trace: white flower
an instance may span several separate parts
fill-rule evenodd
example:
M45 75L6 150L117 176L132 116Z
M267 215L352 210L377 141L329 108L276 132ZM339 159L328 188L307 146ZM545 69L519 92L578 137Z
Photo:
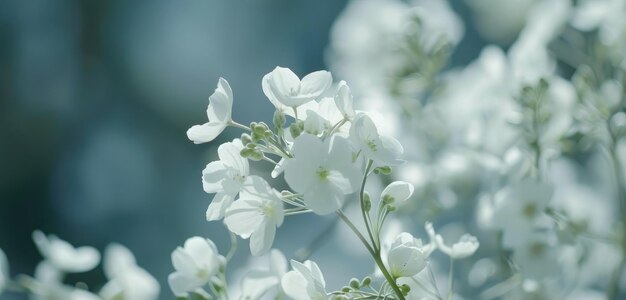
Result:
M218 147L218 155L220 160L209 163L203 171L202 181L205 192L210 193L216 193L206 212L206 216L208 221L217 220L223 218L225 210L230 206L236 196L241 190L249 174L249 161L241 156L240 152L244 147L240 139L235 139L231 142L224 143Z
M558 250L555 239L551 236L543 233L531 233L528 238L525 239L524 243L519 244L514 248L513 257L512 255L513 260L518 266L522 274L523 274L527 277L536 278L541 278L555 274L562 270L558 260Z
M215 139L228 125L232 121L231 117L233 100L233 94L229 83L224 79L220 77L217 87L214 92L209 98L209 104L207 110L208 122L202 125L193 125L187 132L188 138L196 144L209 142Z
M607 45L612 45L623 39L624 31L626 27L626 18L623 17L626 10L626 2L622 0L586 0L579 3L572 17L572 25L578 29L585 31L590 31L594 29L599 29L599 34L601 41Z
M276 287L280 287L281 280L282 276L286 274L287 270L287 260L280 250L272 249L269 254L269 260L270 264L268 270L252 270L246 274L242 281L242 295L241 299L258 299Z
M514 247L517 243L524 242L521 239L526 236L541 222L548 219L544 212L553 194L553 189L549 184L527 179L506 188L498 192L495 197L494 225L498 228L503 230L504 236L503 244L508 247Z
M294 158L285 162L285 179L293 190L303 195L305 205L316 213L321 215L328 214L340 208L346 195L355 192L358 188L361 174L357 167L352 163L352 148L347 140L338 136L334 136L323 141L314 136L303 134L296 139L293 146Z
M315 262L308 260L303 263L291 260L292 271L287 272L282 278L281 285L285 293L290 297L296 300L307 300L311 299L316 300L328 299L325 289L325 283L323 275Z
M350 120L355 116L355 112L353 108L353 97L349 87L345 81L340 81L338 85L338 90L336 95L334 99L337 107L345 119Z
M453 259L460 259L468 257L474 254L479 247L479 243L476 237L468 234L464 234L459 240L458 242L454 243L451 247L446 245L441 235L436 235L436 239L437 248L449 256Z
M369 116L363 113L360 113L354 119L350 131L350 137L367 158L372 160L379 165L397 165L403 162L399 158L404 151L402 146L397 140L392 137L381 135L380 136L376 127L376 126Z
M273 71L267 74L263 77L262 84L263 90L265 94L278 110L283 111L285 106L287 107L294 108L316 99L325 91L329 88L332 83L332 75L326 71L319 71L313 72L307 75L300 80L290 69L281 67L276 67Z
M403 232L396 237L390 248L387 259L388 259L389 271L394 278L413 276L425 268L427 255L424 251L424 246L421 240L414 238L410 233Z
M0 248L0 295L1 295L3 291L6 284L10 277L9 270L8 260L4 252Z
M104 300L123 299L152 300L157 299L160 291L160 287L158 281L147 272L136 264L135 258L128 248L118 244L111 244L106 249L104 255L104 270L105 274L110 281L100 290L100 295Z
M188 293L197 289L207 284L212 277L217 273L224 258L220 256L215 245L211 240L200 237L191 237L185 241L184 247L179 247L171 254L172 263L176 271L170 274L168 278L169 285L174 294L178 297L186 297Z
M84 246L75 248L67 242L53 235L46 236L39 230L33 232L33 240L42 256L54 267L60 271L73 273L84 272L91 270L100 262L100 254L94 247Z
M264 253L270 249L275 236L276 228L282 224L284 217L283 204L279 193L271 187L261 178L257 176L251 176L251 187L243 190L240 194L239 199L232 203L225 213L224 222L230 231L240 236L245 239L250 238L250 247L252 255L256 256Z
M410 183L402 181L396 181L391 183L382 191L381 196L381 200L388 204L397 203L401 203L405 201L410 198L414 191L414 186Z

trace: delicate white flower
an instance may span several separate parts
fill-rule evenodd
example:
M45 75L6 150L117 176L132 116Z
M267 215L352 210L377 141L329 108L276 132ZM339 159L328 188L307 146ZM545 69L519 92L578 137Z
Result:
M269 260L270 264L268 270L252 270L246 274L242 281L242 295L241 299L258 299L273 289L280 286L282 276L286 274L287 270L287 260L280 250L272 249L269 254Z
M379 135L378 130L370 117L363 113L359 113L354 119L350 131L350 137L353 141L366 157L381 165L397 165L403 162L399 158L404 151L402 146L397 140L392 137L381 135Z
M479 243L476 237L468 234L464 234L459 240L458 242L454 243L451 247L446 245L441 235L436 235L436 239L437 248L449 256L453 259L460 259L468 257L474 254L479 247Z
M323 130L327 127L326 124L327 123L318 113L311 110L307 110L307 116L304 122L304 131L312 135L317 135L321 134Z
M150 274L136 264L135 258L128 248L118 244L111 244L106 249L104 255L104 270L105 274L110 281L104 286L100 292L100 296L105 300L124 299L151 300L158 299L160 288L158 281Z
M67 242L58 238L54 235L49 235L47 236L40 231L37 230L33 232L33 240L42 256L54 267L60 271L73 273L84 272L91 270L100 262L100 254L94 247L84 246L75 248Z
M3 291L6 284L10 277L9 270L8 260L4 252L0 248L0 295L1 295Z
M263 77L262 86L265 94L278 110L283 111L285 106L287 107L294 108L316 99L325 91L329 88L332 83L332 75L326 71L317 71L309 74L301 79L288 68L276 67L273 71L267 74Z
M209 142L215 139L229 124L232 120L232 113L233 95L232 90L228 82L224 79L220 77L217 87L214 92L209 98L209 104L207 110L208 122L202 125L193 125L187 132L188 138L196 144Z
M283 290L288 296L296 300L322 300L328 298L325 289L325 283L323 275L315 262L308 260L303 263L291 260L292 271L287 272L282 278L281 283Z
M206 216L208 221L218 220L224 217L224 213L231 204L236 196L241 190L249 174L249 161L241 156L240 152L244 147L240 139L235 139L231 142L224 143L218 147L218 155L220 160L209 163L203 171L202 181L205 192L210 193L216 193L206 212Z
M251 187L243 190L240 194L239 198L226 210L224 221L229 230L245 239L250 238L250 247L252 255L256 256L264 253L270 249L275 236L276 228L282 224L284 217L283 204L279 193L268 185L266 181L257 176L251 176Z
M539 233L535 232L530 234L528 238L525 238L523 243L517 245L513 250L514 250L512 258L519 268L522 274L531 278L541 278L555 274L556 274L562 269L559 263L556 241L553 236L543 233Z
M341 113L345 119L350 120L355 116L355 112L353 108L353 97L349 87L345 81L340 81L338 85L338 90L334 100L338 109Z
M553 194L553 188L549 185L545 183L527 179L512 185L498 192L495 196L495 200L494 223L495 227L503 230L503 244L508 247L512 247L521 242L523 237L527 237L529 232L543 221L548 219L544 212Z
M176 271L170 274L168 278L169 285L174 294L178 297L186 297L188 293L197 289L207 284L212 277L218 272L220 264L223 263L224 258L220 256L215 245L211 240L200 237L191 237L185 241L184 247L179 247L171 254L172 263Z
M621 40L623 41L623 36L626 26L626 19L624 15L626 12L626 1L620 0L586 0L579 3L572 17L572 25L578 29L585 31L590 31L595 29L599 29L599 35L602 42L607 45L612 45Z
M305 205L319 215L328 214L340 208L346 195L355 192L358 188L361 175L360 171L352 162L352 151L351 146L345 138L334 136L323 141L313 135L303 134L296 139L293 146L294 158L285 162L285 179L293 190L303 195Z
M381 200L388 204L395 203L401 203L405 201L410 198L414 191L414 186L410 183L402 181L396 181L391 183L382 191L381 196Z
M394 278L405 277L410 277L416 274L426 267L426 258L429 253L425 253L425 250L421 240L414 238L410 233L403 232L397 236L392 244L387 257L390 273Z

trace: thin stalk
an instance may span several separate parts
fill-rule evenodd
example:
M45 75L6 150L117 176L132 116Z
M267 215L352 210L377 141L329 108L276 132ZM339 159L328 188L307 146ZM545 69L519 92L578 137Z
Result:
M625 177L619 157L616 151L617 142L614 136L612 142L609 148L609 153L611 158L616 180L618 201L621 208L620 219L622 223L622 234L626 233L626 186ZM618 299L620 288L621 279L626 267L626 239L622 238L621 244L622 250L622 258L620 263L612 275L608 286L607 295L607 299Z
M448 300L451 300L453 295L454 273L454 258L451 258L450 261L449 280L449 281Z
M380 251L375 251L365 238L356 227L345 215L341 210L337 210L337 214L355 234L363 244L374 259L377 265L383 274L386 280L392 288L400 300L405 300L405 298L395 281L386 268L380 257Z
M247 131L251 131L250 127L243 125L232 120L228 122L228 125L236 127Z
M361 183L359 195L362 214L367 231L373 246L374 250L378 251L380 249L372 232L371 217L370 219L369 213L365 210L364 206L365 206L364 202L365 185L371 168L373 164L373 160L368 160L362 181Z

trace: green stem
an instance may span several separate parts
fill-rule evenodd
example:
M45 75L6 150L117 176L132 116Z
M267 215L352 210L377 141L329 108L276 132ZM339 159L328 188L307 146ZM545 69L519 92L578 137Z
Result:
M232 120L231 119L228 123L228 125L230 125L247 131L251 131L250 127L244 125L236 122Z
M356 227L345 215L340 209L336 213L348 226L355 234L363 244L371 255L375 261L377 265L383 274L386 280L392 288L400 300L405 300L405 298L395 281L386 268L380 257L380 251L375 251L365 238Z
M626 231L626 181L621 162L616 151L617 141L614 136L609 149L616 180L618 201L621 207L620 220L622 223L622 236ZM608 286L607 295L607 299L613 300L613 299L617 300L620 292L620 285L623 274L626 267L626 238L622 238L621 244L622 250L622 258L620 263L613 273Z
M373 164L373 160L368 160L362 181L361 183L359 195L362 214L367 231L373 246L374 250L378 251L380 248L376 241L378 240L374 236L372 232L371 226L371 219L368 212L365 209L364 199L365 187L366 182L371 168Z
M448 300L451 300L453 295L454 273L454 258L451 258L450 261L449 280L449 281Z

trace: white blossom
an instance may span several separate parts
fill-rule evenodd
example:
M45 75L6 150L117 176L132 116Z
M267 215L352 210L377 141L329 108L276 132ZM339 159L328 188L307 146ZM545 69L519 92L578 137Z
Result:
M217 87L214 92L209 98L209 103L207 111L208 122L201 125L194 125L187 131L187 135L190 140L197 144L209 142L213 140L228 126L231 121L233 98L233 94L229 83L224 79L220 77Z
M171 273L168 278L169 285L174 294L178 297L185 297L191 292L207 284L218 271L220 266L223 262L224 258L220 256L215 245L211 240L200 237L192 237L186 240L183 247L178 247L172 253L171 257L175 272Z
M429 253L426 252L421 240L414 238L410 233L403 232L396 237L390 248L387 258L390 273L394 278L405 277L410 277L416 274L426 267L426 259Z
M94 268L100 261L100 254L94 247L84 246L75 248L67 242L58 238L54 235L49 235L47 236L40 231L33 231L33 239L40 253L50 265L56 268L60 271L74 273L85 272Z
M282 224L284 217L283 204L279 193L268 185L266 181L257 176L251 176L251 187L243 190L240 194L239 199L232 203L225 213L224 222L230 231L240 236L245 239L250 238L250 248L252 255L256 256L267 252L271 247L275 236L276 228Z
M355 192L358 188L361 175L359 170L352 162L352 149L347 139L336 136L323 140L311 135L303 134L295 140L293 147L294 158L285 161L285 179L293 190L303 195L305 205L319 215L328 214L340 208L346 195Z
M100 292L100 296L105 300L126 299L149 300L158 299L160 288L158 281L145 270L137 265L134 255L124 246L117 244L111 244L105 249L104 256L104 271L109 281Z
M399 157L403 154L403 147L395 138L384 135L380 135L376 126L369 116L363 113L359 113L354 119L350 131L350 138L362 152L365 157L372 160L379 165L397 165L403 162Z
M303 263L291 260L292 271L287 272L282 278L281 285L286 295L296 300L323 300L328 298L325 288L325 281L321 271L315 262L308 260Z
M446 245L441 235L437 235L435 241L436 239L437 248L449 256L453 259L460 259L468 257L474 254L479 247L479 243L476 237L468 234L464 234L459 240L451 246Z
M209 221L222 219L226 210L231 204L243 187L249 174L249 161L241 156L240 152L244 147L240 139L235 139L231 142L225 143L219 146L218 153L220 160L209 163L203 171L202 176L203 187L206 193L216 193L206 212L206 216Z
M284 111L286 107L291 108L295 108L308 102L314 101L324 92L329 88L332 83L332 77L330 73L326 71L316 71L305 76L301 79L288 68L276 67L273 71L267 74L263 78L263 91L268 98L275 106L280 111Z
M392 203L396 203L400 204L410 198L414 191L414 186L410 183L402 181L394 181L387 186L381 193L381 201L391 204Z
M269 254L269 269L255 269L247 272L241 283L242 291L242 295L241 299L258 299L272 290L276 288L280 288L281 279L287 272L287 261L284 255L280 250L272 249Z

